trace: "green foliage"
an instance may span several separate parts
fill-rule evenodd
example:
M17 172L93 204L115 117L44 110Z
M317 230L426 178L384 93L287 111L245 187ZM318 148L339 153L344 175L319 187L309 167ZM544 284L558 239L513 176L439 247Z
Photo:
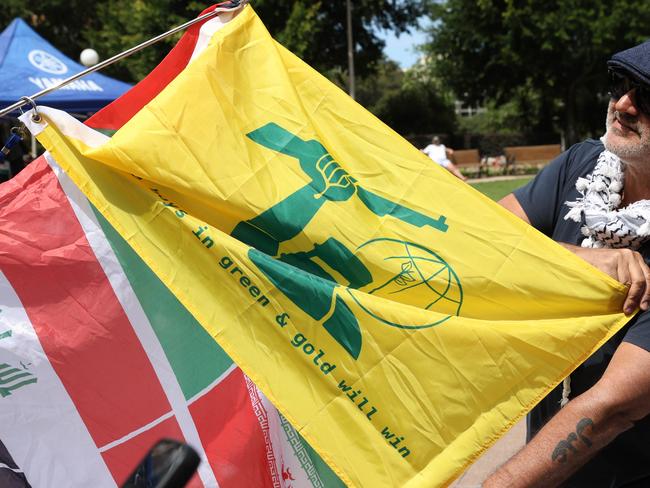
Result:
M547 130L552 127L554 117L558 117L570 143L583 135L601 132L606 101L605 89L606 75L605 61L614 53L647 39L650 19L650 3L625 0L448 0L431 5L431 16L436 19L431 30L432 39L427 49L431 58L436 60L436 72L466 101L482 101L491 98L501 104L522 95L518 91L522 86L540 101L539 107L527 116L537 118L530 130Z
M81 0L53 0L36 2L32 0L3 0L0 12L0 29L4 29L14 18L20 17L38 31L41 36L54 43L56 47L74 59L78 58L81 50L89 46L84 43L79 34L90 24L95 16L93 2Z
M276 39L282 44L290 49L293 53L302 58L307 57L313 48L312 33L322 30L319 19L319 12L321 8L321 2L316 1L311 6L301 2L294 3L287 18L277 19L285 22L285 25L280 24L278 33Z
M214 3L210 1L148 0L102 0L91 2L80 0L4 0L0 15L0 25L6 25L15 17L22 17L42 35L69 56L76 59L83 48L90 47L95 48L103 59L134 46L196 16L204 9ZM252 0L251 3L276 39L319 71L326 74L347 71L346 10L344 1L334 2L307 0ZM417 17L424 12L424 0L357 0L352 2L356 68L359 75L363 76L373 72L376 62L381 59L384 43L377 35L377 27L402 32L415 25ZM149 72L178 40L178 34L108 68L107 73L128 81L137 81Z
M417 19L424 11L424 0L354 0L353 4L353 28L355 44L355 62L359 101L403 134L425 131L448 132L454 123L448 95L440 96L440 89L421 73L405 75L396 64L384 60L382 52L384 44L377 34L380 29L402 32L416 25ZM103 0L92 2L77 0L5 0L0 15L0 20L5 26L16 16L23 18L42 35L71 58L76 59L83 48L93 47L103 60L134 46L196 16L213 2L208 1L148 0ZM347 62L346 14L345 1L334 2L307 0L252 0L251 3L273 36L286 47L343 88L347 86ZM135 82L143 78L164 56L180 37L180 33L106 68L105 73L126 81Z
M342 0L337 1L289 0L255 0L251 2L269 30L280 43L299 56L320 72L335 77L347 69L346 1ZM358 75L363 76L374 72L375 65L382 57L384 42L377 35L377 29L386 29L398 32L404 32L415 25L417 17L424 12L424 0L354 0L352 4L353 35L355 46L355 69Z
M515 101L509 101L502 105L498 105L494 100L486 102L486 111L472 116L462 118L459 122L459 127L462 132L472 134L512 134L517 133L517 127L520 127L521 120L521 116L519 107Z
M358 82L357 91L357 100L397 132L403 135L427 133L449 133L455 130L456 124L452 97L419 71L417 67L405 72L393 61L383 60L377 64L376 75L367 76Z
M0 12L0 25L6 26L14 17L21 17L51 43L73 59L78 59L80 52L85 48L91 47L97 50L101 59L105 59L161 33L194 17L210 3L206 2L182 2L171 0L108 0L92 2L81 0L40 0L36 2L28 0L4 0L3 8ZM162 58L179 38L180 34L175 37L167 39L106 69L106 73L127 81L135 81L147 74Z
M456 121L453 106L449 101L439 95L430 85L420 84L416 85L405 85L399 90L385 93L371 109L376 115L400 134L405 135L427 133L450 133L455 129Z
M471 147L477 147L482 155L495 156L503 154L503 148L507 146L526 145L535 139L540 134L529 134L527 128L538 127L535 118L541 107L540 99L535 92L525 87L519 87L512 98L501 104L493 99L486 100L484 104L485 111L466 117L461 117L458 124L459 130L465 140L470 142Z
M101 19L84 30L82 34L99 53L103 60L138 44L196 16L197 12L195 8L202 10L204 5L196 5L191 9L177 6L173 0L113 0L109 2L103 2L96 5L97 19ZM127 59L110 67L106 73L124 80L135 81L143 78L164 56L180 37L180 33L133 55Z
M373 75L364 77L357 80L356 95L356 100L367 108L371 108L375 106L381 98L389 93L393 93L401 90L405 77L404 73L396 62L384 59L377 64Z

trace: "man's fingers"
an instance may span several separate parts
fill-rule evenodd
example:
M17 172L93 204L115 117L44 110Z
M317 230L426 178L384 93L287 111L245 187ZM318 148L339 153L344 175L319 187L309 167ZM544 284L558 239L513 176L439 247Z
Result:
M638 299L637 295L642 291L637 282L636 286L631 273L634 266L631 266L630 259L625 259L625 254L622 253L617 256L617 280L625 285L629 287L627 296L624 303L623 310L625 314L630 314L635 310L638 305Z
M639 305L642 297L645 290L645 281L641 282L635 281L630 286L624 307L624 313L629 315L634 312Z
M624 313L631 314L638 308L645 310L650 310L650 270L639 253L628 249L595 249L583 248L575 246L565 245L571 251L610 276L629 287L628 294L624 303Z
M630 274L630 270L631 268L630 263L618 256L615 266L615 279L627 286L631 286L633 280Z
M637 260L635 255L632 255L626 261L628 272L624 273L625 264L621 263L621 269L627 279L623 283L629 283L630 287L628 293L624 306L624 313L629 314L633 313L636 308L640 306L643 298L645 297L647 288L646 283L646 273L643 265Z

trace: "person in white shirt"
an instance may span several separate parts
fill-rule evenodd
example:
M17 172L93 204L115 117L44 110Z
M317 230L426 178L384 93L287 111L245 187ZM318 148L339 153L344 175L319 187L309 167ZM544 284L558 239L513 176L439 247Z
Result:
M467 179L450 160L453 156L453 150L440 143L440 137L434 136L431 143L421 150L430 157L435 162L459 178L464 181Z

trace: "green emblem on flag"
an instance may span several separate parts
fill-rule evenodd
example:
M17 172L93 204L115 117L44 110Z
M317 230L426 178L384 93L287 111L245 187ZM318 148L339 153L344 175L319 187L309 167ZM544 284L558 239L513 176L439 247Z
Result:
M23 369L11 367L9 364L4 363L0 365L0 397L4 398L12 394L12 391L19 389L30 384L33 384L37 382L37 378L31 373ZM12 336L12 331L8 330L0 335L0 340Z
M378 239L362 244L354 253L333 236L305 251L279 254L280 244L293 238L305 228L326 202L343 202L357 197L373 214L383 217L387 215L417 227L428 226L441 232L449 230L444 214L434 219L366 190L338 163L318 140L304 140L274 123L269 123L247 134L250 139L265 147L297 159L302 170L310 179L309 183L252 219L238 223L230 235L252 247L248 256L277 288L313 319L320 322L329 333L355 360L361 352L362 338L358 321L348 305L336 292L340 284L351 290L362 290L368 293L382 295L382 289L394 291L395 286L401 287L401 293L422 285L431 289L429 300L421 305L426 309L436 309L433 305L444 303L447 317L434 323L422 325L399 324L385 321L365 307L356 296L349 292L364 311L382 323L402 328L431 327L458 313L462 302L462 291L458 278L449 265L435 253L417 244L399 241L394 254L385 258L395 260L398 269L389 277L374 277L357 254L361 248L392 239ZM446 277L445 285L439 290L431 286L431 279L443 273ZM418 249L426 254L414 257L408 252ZM348 283L338 283L334 275L342 276ZM436 268L425 276L422 271L427 268Z

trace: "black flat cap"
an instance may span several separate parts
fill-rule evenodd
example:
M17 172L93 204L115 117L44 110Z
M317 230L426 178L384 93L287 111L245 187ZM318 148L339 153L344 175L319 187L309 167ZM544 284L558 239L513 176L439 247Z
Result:
M612 57L607 63L608 68L618 72L624 72L642 83L650 85L650 40L646 42L615 54Z

